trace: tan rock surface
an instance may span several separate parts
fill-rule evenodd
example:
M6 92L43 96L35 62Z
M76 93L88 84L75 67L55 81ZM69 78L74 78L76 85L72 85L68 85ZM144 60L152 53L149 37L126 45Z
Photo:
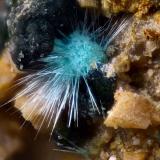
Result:
M12 88L14 84L14 80L15 81L18 74L14 68L14 67L11 61L10 60L9 56L7 52L7 50L5 50L0 56L0 102L1 102L7 99L8 97L9 99L9 96L13 94L13 90L12 89L14 88Z
M110 112L109 110L108 116L104 122L107 127L111 127L118 128L118 127L125 128L136 128L145 129L149 127L151 125L160 125L160 111L156 110L155 106L147 99L144 97L133 92L129 91L117 91L115 95L115 105L114 105L112 110Z
M111 16L109 15L114 14L122 12L132 13L136 13L137 16L140 17L147 14L150 10L151 8L160 6L160 4L158 0L91 0L93 1L78 0L82 7L91 7L100 9L106 16Z
M123 154L123 160L145 160L147 156L147 153L143 151L127 152L125 151Z

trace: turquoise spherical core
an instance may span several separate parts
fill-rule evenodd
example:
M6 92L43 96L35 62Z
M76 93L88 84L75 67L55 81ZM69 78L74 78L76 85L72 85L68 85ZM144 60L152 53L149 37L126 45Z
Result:
M56 61L56 66L62 69L63 67L63 72L62 70L60 71L64 74L79 76L86 76L91 69L91 67L92 65L102 61L104 58L104 51L102 46L96 42L97 41L92 40L92 36L89 36L91 35L78 31L73 32L73 33L61 40L60 39L56 39L54 45L54 49L53 53L54 57L56 54L58 58L54 61Z

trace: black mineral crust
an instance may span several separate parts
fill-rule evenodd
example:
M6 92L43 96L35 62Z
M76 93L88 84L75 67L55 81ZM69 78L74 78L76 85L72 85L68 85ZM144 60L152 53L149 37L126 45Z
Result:
M72 21L72 17L76 18L75 17L77 10L78 6L74 0L20 0L12 6L7 22L10 38L9 45L10 51L12 58L18 69L22 70L26 69L31 68L33 62L35 62L39 58L44 56L51 52L53 48L54 38L60 31L65 33L71 28L70 26Z

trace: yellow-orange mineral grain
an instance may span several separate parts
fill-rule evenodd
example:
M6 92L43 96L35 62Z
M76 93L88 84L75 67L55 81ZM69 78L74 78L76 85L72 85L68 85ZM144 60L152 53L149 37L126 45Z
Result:
M135 151L129 152L125 151L123 154L123 160L145 160L147 156L147 153L143 151Z
M155 0L94 0L90 1L84 0L78 0L78 1L82 7L88 7L99 8L102 12L104 15L109 16L113 14L116 14L122 12L131 13L135 13L138 17L142 17L144 15L148 14L152 7L153 8L158 8L160 5L159 1Z

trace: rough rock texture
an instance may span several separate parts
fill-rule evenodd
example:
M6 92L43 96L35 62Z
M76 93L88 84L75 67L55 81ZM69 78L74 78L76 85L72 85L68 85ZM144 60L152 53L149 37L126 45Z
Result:
M159 89L159 76L160 64L159 66L160 58L160 25L159 21L160 17L160 13L158 12L157 12L151 16L149 16L145 19L138 20L138 19L133 20L133 21L120 38L117 39L115 43L117 45L115 46L119 48L119 54L113 59L112 64L113 69L117 74L118 75L120 80L119 83L124 83L128 84L133 88L140 92L145 96L149 97L151 98L154 104L155 102L157 107L158 106L160 94Z
M53 48L54 38L59 31L65 31L65 33L70 29L70 25L77 10L75 11L76 5L74 0L23 0L19 0L16 5L13 5L7 21L10 37L9 46L12 57L14 62L20 70L25 69L29 69L27 68L32 66L30 65L39 58L49 54Z
M96 8L100 10L101 10L101 12L107 16L111 16L113 14L122 13L120 12L129 13L134 13L137 15L135 16L141 17L147 14L154 9L160 7L160 3L159 0L91 0L93 1L78 0L78 1L82 7L89 7Z
M137 16L142 16L148 13L151 9L156 7L160 5L159 0L101 0L101 4L103 13L107 15L111 14L111 13L128 12L132 13L136 13Z
M112 70L118 77L118 89L115 95L115 103L112 109L108 114L105 121L105 125L108 127L112 127L116 128L113 143L112 142L106 143L105 147L100 156L102 160L109 159L126 160L130 159L131 160L158 160L160 154L159 147L160 143L159 138L159 127L160 123L159 119L160 115L159 107L160 99L159 89L160 49L160 12L156 10L156 12L139 19L134 17L131 19L130 23L122 33L115 41L113 44L115 48L112 53L115 57L114 57L110 66ZM156 126L155 129L152 127ZM139 128L138 130L134 128Z
M160 111L155 109L157 108L147 99L145 97L135 93L131 91L123 91L118 90L115 94L115 105L114 105L112 110L108 112L108 116L104 123L107 127L111 127L118 128L118 127L125 128L133 128L146 129L151 125L153 125L160 124Z
M119 129L114 131L112 139L107 143L106 144L100 154L100 160L158 160L160 157L160 148L159 150L160 145L159 132L159 128L150 128L146 130L126 129Z

